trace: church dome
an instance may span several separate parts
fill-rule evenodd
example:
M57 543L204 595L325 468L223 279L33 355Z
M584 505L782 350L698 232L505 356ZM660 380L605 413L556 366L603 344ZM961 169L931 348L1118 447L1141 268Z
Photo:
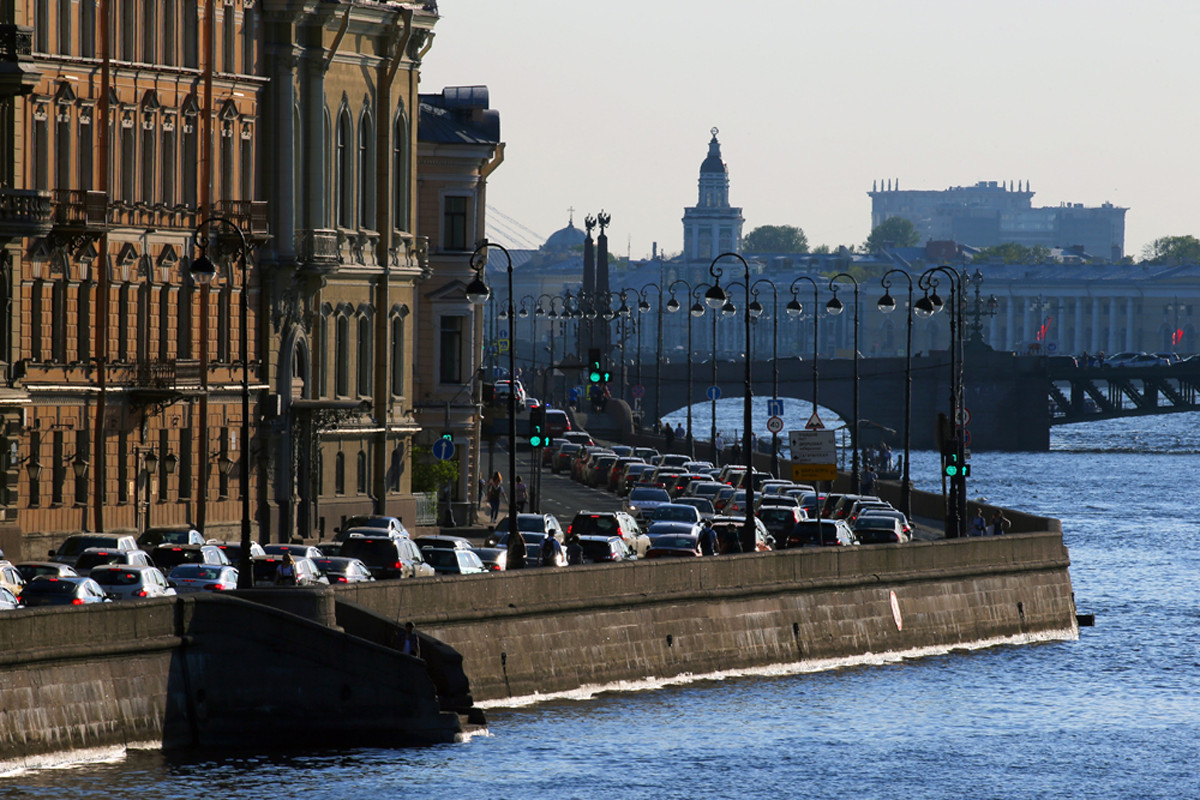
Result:
M718 128L711 128L712 137L710 141L708 153L700 168L700 174L711 173L727 174L727 168L721 157L720 145L717 138Z
M567 226L554 232L545 242L541 249L545 251L565 251L581 245L585 242L586 236L583 231L574 226L572 217Z

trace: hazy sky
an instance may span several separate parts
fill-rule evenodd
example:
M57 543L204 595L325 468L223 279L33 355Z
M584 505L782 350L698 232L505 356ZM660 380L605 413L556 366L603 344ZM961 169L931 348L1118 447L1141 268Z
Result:
M715 125L731 180L731 203L744 209L745 233L764 223L803 227L811 245L861 244L869 234L871 182L891 178L903 189L940 189L983 181L1030 181L1035 206L1112 203L1127 208L1125 254L1140 257L1143 245L1162 235L1200 234L1196 197L1200 191L1200 134L1195 37L1200 28L1200 3L1192 0L922 0L906 2L875 0L758 0L614 0L586 3L578 0L441 0L435 43L425 59L421 91L432 92L451 85L486 84L500 116L507 157L489 183L489 206L544 237L566 224L571 206L579 227L585 213L611 213L610 249L646 257L654 241L670 254L682 250L682 209L696 203L698 170ZM512 225L489 213L494 238Z

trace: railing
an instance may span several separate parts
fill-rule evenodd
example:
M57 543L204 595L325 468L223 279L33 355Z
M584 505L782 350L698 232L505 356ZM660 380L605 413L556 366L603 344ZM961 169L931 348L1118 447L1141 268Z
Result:
M339 260L338 231L329 229L309 229L297 231L295 237L295 245L300 261L308 266L319 269L338 265Z
M48 192L35 190L0 189L0 228L19 227L21 234L37 233L41 229L48 229L52 218L51 196Z
M72 189L53 189L51 196L53 207L53 220L55 224L73 227L101 228L105 225L108 208L107 193L103 192Z
M436 493L413 493L416 506L416 526L432 526L437 524L437 517L438 505Z
M136 387L143 388L171 389L187 386L200 386L200 365L198 360L166 359L168 360L151 360L139 362L133 376Z
M0 26L0 61L14 61L26 59L32 55L32 28L24 26L8 24Z

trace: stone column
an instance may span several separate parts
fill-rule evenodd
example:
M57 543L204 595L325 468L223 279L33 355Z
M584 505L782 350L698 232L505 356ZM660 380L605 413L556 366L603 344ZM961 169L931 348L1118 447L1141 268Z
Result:
M1091 313L1092 317L1091 334L1088 351L1094 353L1104 349L1101 344L1101 330L1100 326L1101 312L1100 298L1094 297L1092 300L1092 306Z
M1118 337L1118 298L1112 296L1109 300L1109 324L1108 347L1109 354L1113 354L1119 351L1120 347Z

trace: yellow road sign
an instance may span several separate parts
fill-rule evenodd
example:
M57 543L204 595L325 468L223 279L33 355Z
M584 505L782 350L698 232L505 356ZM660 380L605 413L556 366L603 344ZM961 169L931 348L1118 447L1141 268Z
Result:
M837 479L837 464L798 464L792 463L792 480L797 482L816 481L828 481Z

